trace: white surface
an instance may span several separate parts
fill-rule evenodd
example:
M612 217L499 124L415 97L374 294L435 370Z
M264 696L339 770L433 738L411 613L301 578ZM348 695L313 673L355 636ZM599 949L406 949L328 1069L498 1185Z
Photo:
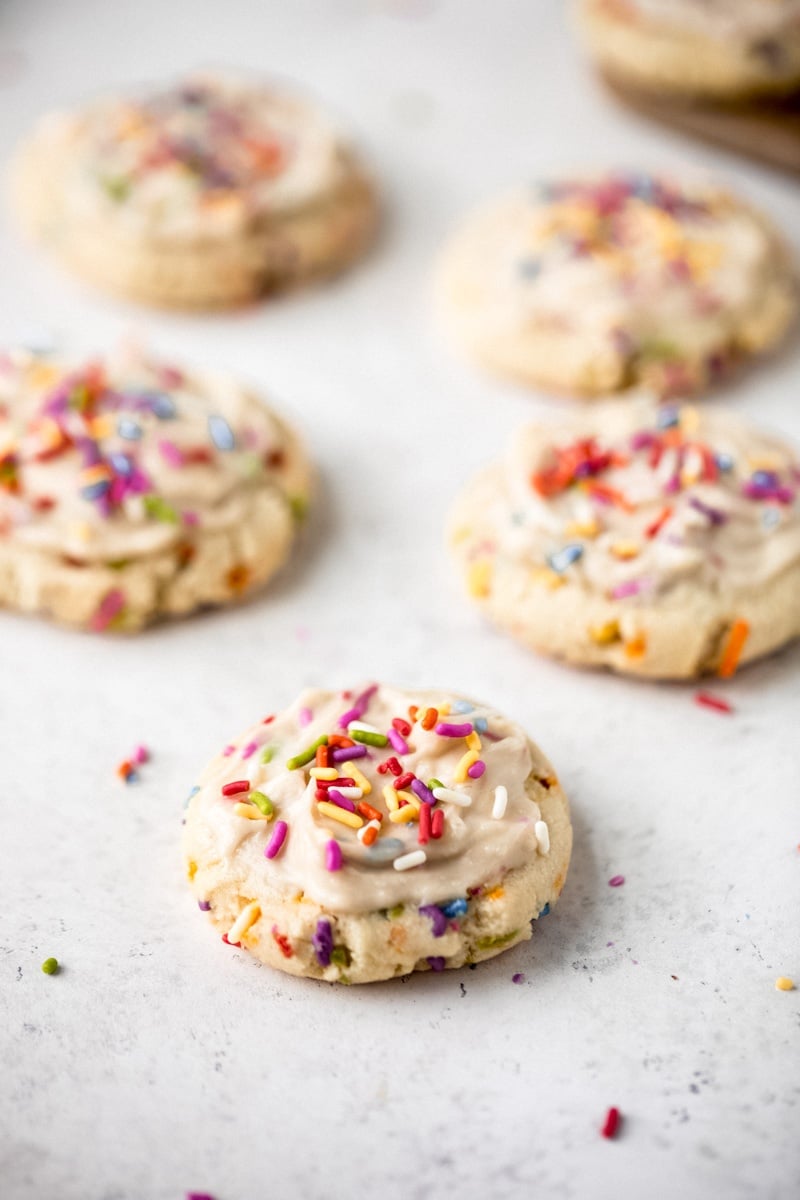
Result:
M0 149L3 158L39 111L105 87L212 62L274 69L314 89L359 130L392 208L383 244L367 264L335 286L229 317L170 317L113 303L69 280L2 228L0 330L4 338L44 326L89 350L135 327L167 354L234 369L261 385L306 429L325 483L307 550L277 586L245 608L178 623L127 641L90 638L10 615L0 616L2 756L0 822L0 1193L4 1200L172 1200L195 1188L223 1200L472 1197L796 1197L800 1183L797 993L775 992L776 975L800 976L798 932L797 680L800 649L745 672L724 690L738 710L729 718L695 707L692 687L654 686L573 671L528 655L481 624L461 597L441 550L442 519L455 488L544 401L480 376L450 354L429 329L428 268L440 237L465 206L516 180L587 163L708 164L797 230L797 185L642 124L606 103L568 40L558 0L373 2L67 3L21 0L3 5ZM527 944L477 969L352 990L281 977L222 944L199 913L182 879L178 849L181 805L197 769L230 735L311 683L345 685L373 675L404 683L445 685L489 699L528 726L558 767L574 805L576 851L562 902ZM736 407L800 438L797 345L728 392ZM141 740L154 751L137 787L117 783L113 768ZM610 1103L626 1114L624 1136L606 1143L597 1130ZM39 963L52 954L65 964L59 977L44 977Z

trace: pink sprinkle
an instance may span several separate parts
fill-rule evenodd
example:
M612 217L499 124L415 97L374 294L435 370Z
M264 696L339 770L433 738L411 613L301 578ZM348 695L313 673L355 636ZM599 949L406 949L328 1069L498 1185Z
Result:
M184 465L184 457L182 453L175 443L165 439L158 441L158 449L165 461L172 467L179 468Z
M138 764L148 763L150 756L148 748L143 744L139 744L134 749L132 756L133 761Z
M614 587L611 591L612 598L617 599L625 598L639 594L643 589L643 583L639 580L631 580L622 583Z
M408 744L404 737L394 728L390 728L387 732L387 736L392 746L398 754L405 755L409 753L410 749Z
M485 763L481 760L476 760L468 769L467 773L470 778L477 779L483 775L486 769Z
M90 629L95 632L104 632L114 619L123 610L125 603L125 593L119 589L113 589L106 594L92 617L90 621Z
M211 1194L207 1193L188 1192L186 1195L186 1200L216 1200Z
M439 722L435 728L435 732L440 736L455 738L466 737L473 732L474 727L471 722L461 723Z
M354 802L346 797L336 789L331 787L327 789L327 797L328 801L333 803L339 807L348 811L352 812L356 811Z
M223 748L222 753L223 756L226 757L230 756L235 750L235 745L229 744Z
M264 850L264 855L269 859L273 859L277 856L285 842L288 831L288 824L284 821L278 819L271 837Z
M608 884L609 886L614 888L622 886L625 882L625 876L621 875L616 875L609 879Z
M326 843L325 854L325 861L326 869L331 872L337 871L341 869L343 864L343 857L340 845L337 840L331 839Z
M259 745L255 742L250 742L242 749L241 756L242 759L248 759L257 749Z
M195 512L191 510L184 510L182 514L182 518L184 525L193 527L199 525L199 515Z
M300 726L305 727L310 724L313 719L313 714L311 709L307 707L302 707L298 717Z
M512 982L515 984L520 984L524 983L525 979L524 973L519 972L512 975Z

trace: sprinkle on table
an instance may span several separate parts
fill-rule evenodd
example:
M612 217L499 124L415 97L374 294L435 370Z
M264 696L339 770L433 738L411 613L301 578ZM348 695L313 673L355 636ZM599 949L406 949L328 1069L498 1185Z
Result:
M58 961L55 957L48 957L42 964L42 972L48 975L53 975L58 973L60 969L60 965Z
M622 1117L619 1109L615 1107L610 1107L607 1112L605 1119L600 1131L602 1136L607 1139L611 1139L615 1138L620 1130L622 1121Z
M732 705L726 700L711 693L704 691L699 691L695 693L695 701L698 705L726 714L730 714L735 711Z
M613 888L617 888L621 886L625 883L625 876L620 874L611 877L608 881L608 886Z
M775 980L775 989L781 991L790 991L795 990L796 985L790 977L780 976Z

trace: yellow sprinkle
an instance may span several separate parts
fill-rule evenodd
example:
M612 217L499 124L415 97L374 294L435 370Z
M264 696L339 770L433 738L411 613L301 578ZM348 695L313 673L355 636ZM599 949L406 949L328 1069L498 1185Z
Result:
M354 779L356 786L360 787L365 796L370 794L372 790L372 784L352 761L347 764L349 777Z
M312 768L309 773L313 778L331 781L340 777L336 768Z
M458 783L466 782L468 769L478 760L479 756L478 751L470 750L461 758L454 772L454 781Z
M233 805L233 810L236 815L252 820L261 820L268 821L272 819L274 812L268 816L261 812L255 805L249 803L241 802Z
M196 873L198 869L198 865L194 860L189 860L187 864L187 874L189 881L193 880Z
M505 890L502 885L498 885L486 894L486 898L492 900L497 900L502 898L505 894Z
M397 792L398 798L404 800L406 804L413 807L415 812L418 812L420 807L420 801L415 794L405 790L401 790Z
M388 784L383 787L383 795L390 813L399 809L400 806L397 791L390 785Z
M784 976L781 976L776 979L775 986L777 990L786 991L794 990L796 985L792 979Z
M55 382L58 375L57 370L52 366L35 362L30 369L29 374L30 383L35 387L46 387Z
M619 640L620 636L619 623L615 620L610 620L598 626L589 627L589 635L596 644L603 645L607 645Z
M437 704L437 710L440 716L444 716L449 715L451 711L451 707L450 702L446 701Z
M679 410L678 416L680 429L684 433L692 434L696 432L699 427L700 419L700 414L696 407L689 405L682 405Z
M645 655L647 647L647 642L645 634L638 634L627 642L624 647L626 656L630 658L640 658Z
M566 528L565 532L568 537L575 537L594 538L600 533L600 527L596 520L591 521L570 523Z
M85 542L91 541L93 537L93 531L91 525L87 522L75 522L70 527L70 534L79 540Z
M468 749L480 752L482 747L479 735L474 730L466 737L465 741Z
M534 583L539 583L551 590L554 590L564 585L566 581L564 577L546 567L535 568L531 572L531 578Z
M108 437L112 434L114 427L113 422L111 417L107 415L100 415L91 419L89 426L91 436L96 439L100 439Z
M610 548L612 555L618 559L626 561L637 557L640 551L640 547L638 543L632 540L624 540L613 543Z
M228 941L234 943L238 942L241 938L259 918L261 914L260 904L256 901L252 901L242 910L227 934Z
M485 598L491 593L492 565L489 560L481 560L470 564L467 575L467 587L470 595L477 598Z
M417 811L411 804L405 806L389 813L389 820L394 823L407 823L417 818Z
M363 819L358 815L327 801L321 801L317 806L319 812L337 821L354 829L358 829L362 827L364 823Z

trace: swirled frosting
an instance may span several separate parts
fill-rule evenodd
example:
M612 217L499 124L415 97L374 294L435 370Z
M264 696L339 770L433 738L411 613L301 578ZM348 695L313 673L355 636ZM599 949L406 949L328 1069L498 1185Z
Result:
M441 692L411 693L383 685L348 694L306 690L289 709L250 728L221 752L202 773L190 796L189 853L204 861L220 861L263 873L272 887L289 898L301 893L337 913L366 913L405 903L443 903L459 900L499 881L506 872L548 852L549 840L534 794L556 784L550 767L518 725L489 708ZM326 772L339 781L313 777L312 770Z
M178 548L199 531L234 528L244 514L247 492L254 487L274 487L299 513L305 505L309 484L307 463L294 437L276 416L238 384L224 377L192 374L132 350L124 350L107 360L68 366L21 350L0 355L0 538L80 564L124 562Z
M649 21L656 22L663 27L678 28L717 39L728 37L746 39L774 37L791 30L800 31L800 0L624 0L622 7Z

